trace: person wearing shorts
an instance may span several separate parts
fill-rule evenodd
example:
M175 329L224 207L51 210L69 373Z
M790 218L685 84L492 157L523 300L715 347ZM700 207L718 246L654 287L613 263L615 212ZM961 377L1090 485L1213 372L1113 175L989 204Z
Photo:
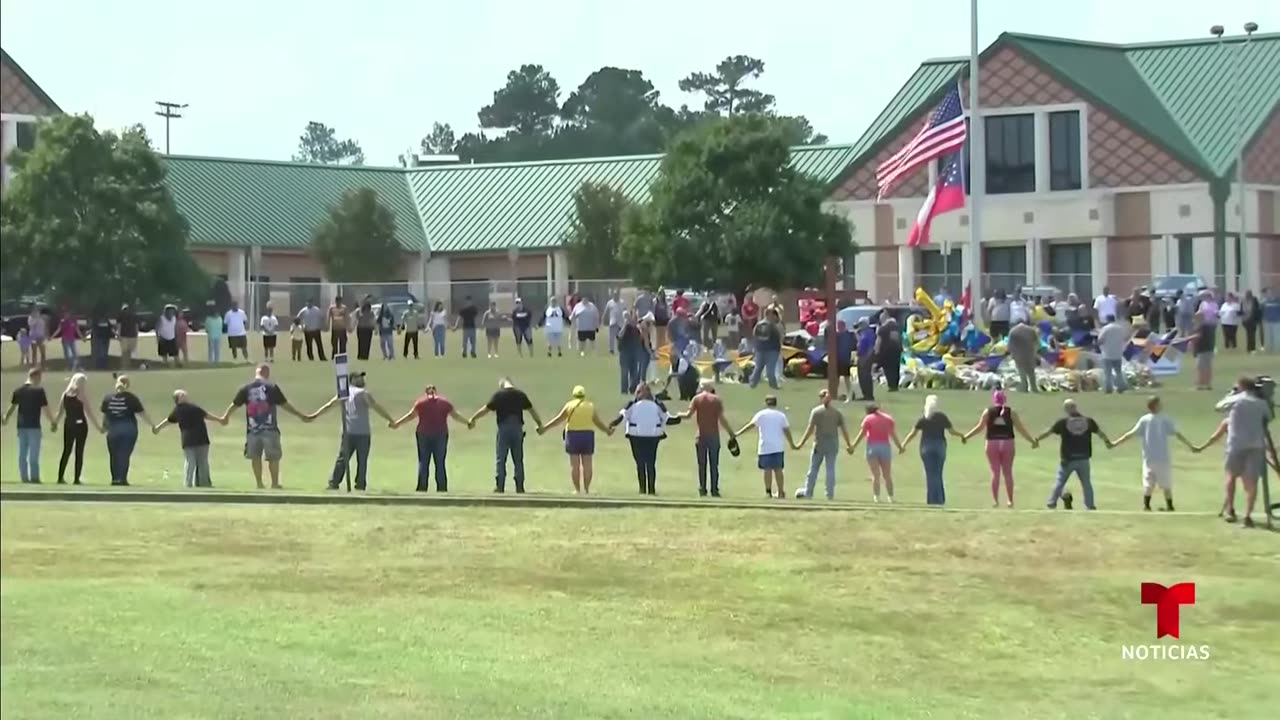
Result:
M561 308L557 299L552 297L547 308L545 309L543 326L547 347L547 356L551 357L553 348L557 356L562 356L562 345L564 329L567 321L565 311Z
M795 443L790 431L789 421L785 413L777 409L777 396L769 395L764 399L765 407L754 415L751 420L732 436L740 436L753 428L757 429L758 437L757 468L761 469L767 497L782 499L786 498L784 473L785 463L785 451L787 447L794 447Z
M1253 527L1252 513L1256 503L1258 482L1264 473L1268 461L1280 473L1280 464L1274 447L1269 445L1267 426L1273 418L1270 404L1260 396L1259 388L1254 378L1242 377L1237 382L1235 391L1215 406L1218 411L1227 413L1227 417L1208 440L1197 448L1202 451L1226 434L1226 450L1224 459L1225 481L1225 497L1221 514L1227 522L1236 523L1235 500L1236 481L1243 482L1246 494L1246 508L1243 523L1244 527Z
M1145 511L1150 511L1152 494L1157 486L1165 498L1165 511L1174 511L1172 495L1173 473L1169 437L1175 437L1195 453L1199 450L1178 431L1172 418L1161 412L1162 406L1159 397L1153 396L1147 400L1148 413L1139 418L1134 427L1113 442L1112 447L1117 447L1136 435L1142 440L1142 453L1143 506Z
M238 356L248 361L247 347L248 317L244 310L239 307L237 301L232 301L229 309L224 316L224 326L232 359L236 360Z
M498 357L501 328L506 319L498 310L495 302L491 302L480 320L485 332L487 357L492 360Z
M259 325L262 337L262 343L264 354L264 360L269 363L274 363L274 352L277 345L277 335L280 325L279 320L274 312L271 304L267 304Z
M901 453L903 445L897 433L894 419L873 402L866 406L866 413L861 423L859 432L848 449L849 454L854 454L859 443L866 439L865 457L872 476L874 502L880 502L880 486L883 479L888 502L894 502L894 488L892 474L893 444Z
M588 494L593 476L593 457L595 446L595 430L599 429L609 435L613 435L613 428L608 427L599 417L592 402L587 399L584 386L578 385L573 388L571 398L554 418L537 429L539 436L561 423L565 425L564 446L570 462L571 476L575 494Z
M177 308L173 305L166 305L161 315L156 319L155 334L157 341L157 353L162 363L168 365L171 359L176 364L178 356L177 327Z
M272 489L280 489L279 474L279 463L282 457L282 446L276 410L281 407L304 422L310 422L311 418L291 405L280 388L270 380L271 370L269 365L263 364L257 367L254 380L240 389L222 416L225 420L235 409L244 406L246 414L246 439L244 452L246 459L250 460L257 487L263 489L262 468L264 459L269 469Z

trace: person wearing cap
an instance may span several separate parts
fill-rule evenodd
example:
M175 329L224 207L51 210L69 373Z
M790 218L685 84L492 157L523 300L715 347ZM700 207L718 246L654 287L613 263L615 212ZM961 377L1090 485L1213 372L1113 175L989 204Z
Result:
M864 401L874 401L874 375L875 349L877 338L875 330L871 328L868 317L860 317L855 324L855 329L857 337L856 348L857 361L856 368L859 388ZM854 399L851 392L846 401L851 403Z
M525 492L525 480L523 446L524 440L523 413L528 412L538 427L542 426L542 421L527 395L507 378L499 380L499 387L486 404L472 414L468 421L472 428L478 419L491 412L495 414L497 430L496 439L496 483L494 493L505 493L506 461L509 455L512 461L516 493L521 494Z
M1102 438L1107 448L1112 448L1113 444L1094 419L1081 413L1075 400L1070 398L1064 401L1064 416L1058 420L1048 429L1035 438L1037 442L1053 434L1060 435L1060 464L1055 485L1046 504L1049 509L1056 509L1057 501L1062 498L1067 509L1071 509L1069 495L1064 495L1065 486L1072 474L1076 475L1081 483L1086 508L1090 510L1096 509L1092 484L1090 463L1092 452L1091 438L1095 434Z
M179 389L173 393L174 407L170 414L153 428L153 433L157 434L168 425L173 424L178 426L180 434L180 442L184 457L184 486L188 488L205 488L212 487L209 462L210 439L206 421L212 420L226 426L228 419L210 414L200 406L191 402L186 391Z
M805 485L799 497L811 498L816 488L816 480L820 467L825 464L825 482L826 498L833 501L836 481L835 465L840 447L840 441L843 437L845 447L850 448L852 444L849 437L846 424L842 413L832 405L832 399L828 390L824 388L818 394L819 404L811 410L806 430L799 441L792 447L799 451L810 438L815 438Z
M757 466L762 472L767 498L786 499L784 478L785 452L788 446L794 446L794 440L790 432L789 421L785 413L777 409L777 398L773 395L767 395L764 400L765 407L754 415L751 420L733 435L739 436L744 434L754 427L758 433L758 443Z
M728 434L730 452L736 455L737 442L732 428L725 415L722 400L717 396L714 382L705 378L700 384L700 392L693 398L685 412L678 414L683 419L694 418L696 428L695 451L698 470L699 495L705 497L708 493L708 475L710 479L710 493L712 497L720 497L719 478L720 428Z
M1215 406L1216 411L1227 413L1227 417L1205 443L1199 446L1198 451L1206 449L1226 435L1225 463L1225 498L1220 516L1230 523L1236 522L1235 499L1237 479L1243 483L1247 495L1243 527L1253 527L1252 514L1256 503L1258 481L1264 476L1268 462L1280 473L1280 465L1274 445L1268 441L1268 426L1273 418L1272 406L1262 397L1256 379L1247 376L1239 378L1234 391Z
M991 491L994 507L999 507L1001 479L1003 476L1008 508L1014 507L1014 479L1013 468L1016 448L1015 431L1037 448L1039 443L1028 433L1017 415L1008 404L1006 392L997 389L992 395L992 406L982 412L976 424L961 437L963 442L981 431L985 431L985 450L991 475Z
M394 422L389 413L376 402L371 394L366 391L366 372L356 372L349 376L349 392L345 400L336 395L314 412L307 416L307 420L314 420L336 404L342 401L345 422L339 450L328 485L331 490L338 488L348 470L351 456L355 454L357 467L354 485L356 490L365 490L367 486L367 466L371 445L371 426L369 413L371 409L390 423Z
M539 436L561 423L565 425L564 446L570 462L571 478L575 493L589 494L593 473L593 457L595 446L595 428L609 435L613 435L613 429L605 425L598 415L593 402L587 399L585 388L579 384L572 389L571 398L551 420L537 428Z
M410 302L402 314L400 321L404 332L402 352L402 357L408 359L410 344L413 348L413 359L419 359L419 340L421 331L425 328L424 307L415 300Z
M642 382L636 385L634 397L608 426L611 430L620 425L625 425L624 435L628 438L635 463L640 494L656 495L656 463L659 444L666 436L665 427L672 419L663 403L656 399L647 383Z
M416 399L409 411L396 420L389 420L389 428L396 429L413 417L417 416L416 441L418 462L416 492L429 492L430 466L434 464L436 475L436 491L442 493L448 490L446 459L449 440L448 420L451 419L472 429L475 422L460 415L450 401L439 393L436 385L430 384L425 387L423 395Z

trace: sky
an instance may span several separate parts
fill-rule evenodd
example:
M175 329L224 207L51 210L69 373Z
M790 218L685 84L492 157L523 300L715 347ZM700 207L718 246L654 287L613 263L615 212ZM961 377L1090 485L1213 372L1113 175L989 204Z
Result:
M191 0L0 0L0 44L66 112L89 112L104 129L144 123L157 146L164 147L164 121L154 115L156 99L189 104L184 118L172 122L171 149L176 154L288 160L307 121L321 121L361 143L369 165L392 165L438 121L451 123L458 135L478 128L476 112L504 82L507 72L525 63L541 63L560 83L562 101L593 70L609 65L642 70L670 106L701 101L678 91L677 81L694 70L710 70L725 56L744 53L765 60L765 73L753 86L777 96L779 112L804 115L833 142L854 142L922 59L969 54L969 0L815 0L788 3L753 0L648 0L637 4L578 0L469 0L465 2L293 0L198 2ZM1222 24L1233 34L1247 21L1258 22L1262 32L1280 31L1280 3L1275 0L979 0L979 39L985 47L1004 30L1108 42L1136 42L1205 37L1211 25Z

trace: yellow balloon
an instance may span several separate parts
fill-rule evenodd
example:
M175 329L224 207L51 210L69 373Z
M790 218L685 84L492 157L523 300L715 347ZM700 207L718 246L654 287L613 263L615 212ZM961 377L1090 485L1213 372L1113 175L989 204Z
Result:
M941 310L931 296L922 288L918 288L915 292L915 300L927 310L931 319L935 319L941 314Z

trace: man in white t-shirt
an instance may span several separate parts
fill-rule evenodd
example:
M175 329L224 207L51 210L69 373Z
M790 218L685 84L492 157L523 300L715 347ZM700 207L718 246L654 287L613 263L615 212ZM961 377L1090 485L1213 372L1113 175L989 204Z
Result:
M557 356L562 356L562 344L566 321L565 311L560 306L557 298L552 297L544 313L544 332L547 344L547 356L551 357L553 347Z
M1096 297L1093 306L1095 313L1095 321L1100 325L1106 322L1107 317L1118 317L1118 299L1111 292L1109 286L1104 286L1101 294Z
M734 435L740 436L754 427L758 433L758 467L762 472L767 497L782 499L786 497L784 482L784 470L785 450L794 444L790 430L789 422L785 413L777 409L777 397L768 394L765 398L765 408L756 413L748 423ZM776 495L773 489L776 478Z
M1146 511L1151 511L1151 498L1155 487L1159 486L1164 497L1167 511L1173 511L1172 488L1173 475L1169 439L1173 436L1194 452L1200 451L1178 431L1172 418L1161 412L1162 406L1159 397L1151 396L1147 403L1148 413L1140 418L1132 429L1115 440L1111 447L1116 447L1136 435L1141 437L1143 465L1143 504Z
M247 330L248 320L247 315L238 305L237 301L232 301L229 309L224 316L224 327L233 360L237 359L237 351L245 361L249 360L247 349Z

